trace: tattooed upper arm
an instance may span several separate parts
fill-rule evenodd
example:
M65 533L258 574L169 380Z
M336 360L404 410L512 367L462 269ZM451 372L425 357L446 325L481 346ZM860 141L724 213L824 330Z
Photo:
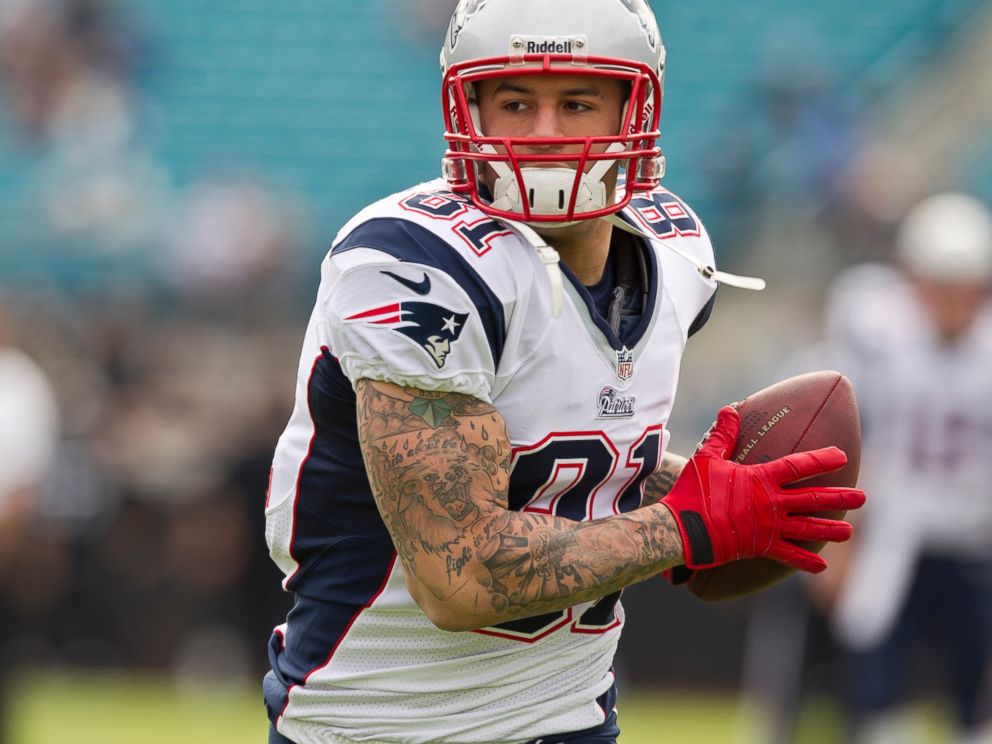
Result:
M359 434L367 471L379 509L406 569L432 588L444 587L435 598L442 601L465 586L464 568L480 547L472 541L470 527L493 509L506 509L511 451L501 416L492 406L470 396L405 388L389 383L361 380L357 386ZM447 582L429 581L438 573L446 575Z

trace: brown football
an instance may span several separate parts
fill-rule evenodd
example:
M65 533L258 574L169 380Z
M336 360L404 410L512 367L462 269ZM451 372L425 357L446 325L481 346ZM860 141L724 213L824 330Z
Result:
M789 378L748 396L737 405L741 418L741 426L736 446L730 458L744 464L762 463L795 452L835 446L846 452L849 461L842 469L802 481L802 485L856 487L861 449L860 417L852 385L846 377L835 371L820 371ZM717 601L735 598L761 590L793 573L794 569L769 559L757 558L741 560L696 572L686 585L692 594L705 601ZM816 515L843 518L844 511L823 511ZM803 547L819 552L825 544L804 542Z

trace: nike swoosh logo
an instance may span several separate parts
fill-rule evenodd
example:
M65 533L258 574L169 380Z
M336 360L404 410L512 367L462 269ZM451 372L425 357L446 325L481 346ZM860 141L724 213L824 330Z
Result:
M389 271L382 271L381 273L393 279L420 295L427 295L431 289L431 282L429 277L424 273L423 278L419 283L412 280L397 275Z

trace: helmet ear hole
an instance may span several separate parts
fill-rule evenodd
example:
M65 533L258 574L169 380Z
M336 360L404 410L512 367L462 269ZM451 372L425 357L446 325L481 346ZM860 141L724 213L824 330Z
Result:
M563 210L565 205L565 195L564 190L559 190L558 195L558 206L559 210Z
M529 199L529 203L531 208L535 208L535 191L532 187L528 193Z

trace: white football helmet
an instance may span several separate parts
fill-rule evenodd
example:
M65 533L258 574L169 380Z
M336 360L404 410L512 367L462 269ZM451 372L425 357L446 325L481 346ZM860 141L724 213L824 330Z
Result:
M452 191L468 195L478 207L494 217L551 227L614 214L626 206L635 193L655 189L664 173L664 159L657 144L662 98L665 50L655 17L645 0L460 0L453 14L441 54L447 149L442 169ZM496 77L549 74L597 76L625 81L630 87L620 132L610 136L549 138L488 136L481 130L474 83ZM625 167L625 182L612 200L603 178L618 161ZM479 172L486 163L497 173L491 202L480 196ZM568 145L576 154L535 154L527 149L551 145ZM541 167L541 163L553 162L561 165Z
M992 280L992 215L987 207L974 197L959 193L943 193L926 199L911 209L902 221L896 239L897 255L909 271L918 278L946 281Z

